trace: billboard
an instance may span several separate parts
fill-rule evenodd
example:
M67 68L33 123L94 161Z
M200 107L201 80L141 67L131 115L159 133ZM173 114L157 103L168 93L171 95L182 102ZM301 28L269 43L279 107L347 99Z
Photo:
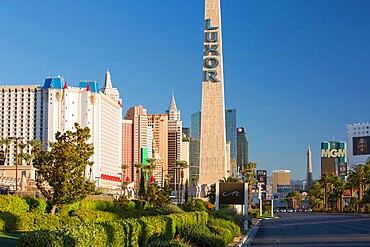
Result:
M256 172L257 182L260 183L261 183L262 190L265 191L266 191L267 174L267 170L257 170Z
M345 163L340 163L338 166L339 170L338 171L338 175L341 176L347 176L347 164Z
M365 155L370 154L370 136L365 136L361 137L353 137L352 141L353 145L353 155Z
M245 195L244 187L244 183L220 183L219 186L219 203L222 204L244 204L244 193Z

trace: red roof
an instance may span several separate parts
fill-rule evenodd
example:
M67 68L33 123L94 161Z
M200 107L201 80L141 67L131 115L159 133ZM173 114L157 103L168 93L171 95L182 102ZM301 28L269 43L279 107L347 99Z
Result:
M67 81L65 81L64 88L64 89L68 89Z

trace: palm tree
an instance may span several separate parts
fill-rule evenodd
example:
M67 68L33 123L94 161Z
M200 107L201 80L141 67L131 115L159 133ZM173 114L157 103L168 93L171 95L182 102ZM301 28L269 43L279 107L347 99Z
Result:
M33 154L38 150L42 149L43 144L42 141L36 140L28 140L27 143L30 147L31 145L31 154Z
M309 202L313 210L322 210L324 207L324 200L325 196L324 194L324 190L320 183L317 181L310 186L309 193Z
M324 189L324 209L327 210L328 210L329 206L329 198L334 195L333 194L334 181L336 176L332 173L324 173L319 181L321 185Z
M357 190L358 197L357 210L360 211L360 204L365 188L367 178L366 177L367 170L366 165L354 165L352 173L349 175L347 180L350 186L353 188Z
M251 210L252 208L252 186L256 184L257 182L257 180L255 178L255 170L257 166L257 163L255 162L248 162L248 163L245 169L242 170L243 178L244 176L244 181L248 183L248 209Z
M334 176L333 179L333 194L336 199L336 208L338 212L342 212L344 204L343 203L343 193L345 192L346 188L346 184L344 180L343 180L338 176Z
M156 167L157 165L156 163L157 159L153 158L147 158L147 160L148 164L144 166L144 169L148 170L148 174L149 180L146 182L150 183L153 175L153 171Z
M181 193L182 189L184 174L184 169L188 168L188 166L187 161L181 160L176 160L175 163L176 171L174 172L177 172L177 169L180 169L180 177L178 185L179 190L178 197L180 203L181 201L182 197ZM175 182L176 184L176 181Z
M33 160L35 156L31 154L26 154L28 153L24 154L23 159L25 160L26 164L27 165L31 165Z
M19 142L18 147L20 150L19 160L19 164L21 164L22 166L24 155L24 149L29 145L25 143L24 144L21 140L21 142Z
M224 178L219 180L219 182L241 182L243 181L239 178L235 177L231 177L225 178L224 176Z
M4 149L4 144L5 146L5 150L3 149L4 150L4 154L5 160L7 159L9 152L9 148L11 144L13 141L13 139L11 139L8 137L4 137L1 139L1 143Z
M143 177L143 173L142 170L146 165L142 163L135 163L134 165L138 170L139 174L138 177L139 195L142 196L146 193L145 192L146 188L145 187L146 181L142 181L146 179Z
M287 207L292 208L298 208L302 199L302 197L300 193L296 191L288 193L285 200L286 200L289 206Z

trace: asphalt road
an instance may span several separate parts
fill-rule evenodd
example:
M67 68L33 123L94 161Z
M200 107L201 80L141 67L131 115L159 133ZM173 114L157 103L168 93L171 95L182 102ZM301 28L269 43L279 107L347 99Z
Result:
M370 215L342 214L308 213L278 213L279 219L262 220L251 246L255 247L258 246L344 246L348 247L353 246L357 247L362 246L370 247Z

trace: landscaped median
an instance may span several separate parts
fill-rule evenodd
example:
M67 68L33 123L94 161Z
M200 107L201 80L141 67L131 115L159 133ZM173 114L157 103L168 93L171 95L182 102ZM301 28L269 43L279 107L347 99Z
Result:
M238 226L228 221L220 219L210 219L207 212L189 212L159 216L143 217L136 219L130 219L102 222L86 222L57 229L53 229L48 231L38 231L26 233L21 237L17 245L18 247L27 246L159 246L163 242L169 241L175 238L181 238L197 246L210 246L215 247L220 246L224 246L236 236L240 235L240 230ZM187 245L174 245L177 246L189 246Z

